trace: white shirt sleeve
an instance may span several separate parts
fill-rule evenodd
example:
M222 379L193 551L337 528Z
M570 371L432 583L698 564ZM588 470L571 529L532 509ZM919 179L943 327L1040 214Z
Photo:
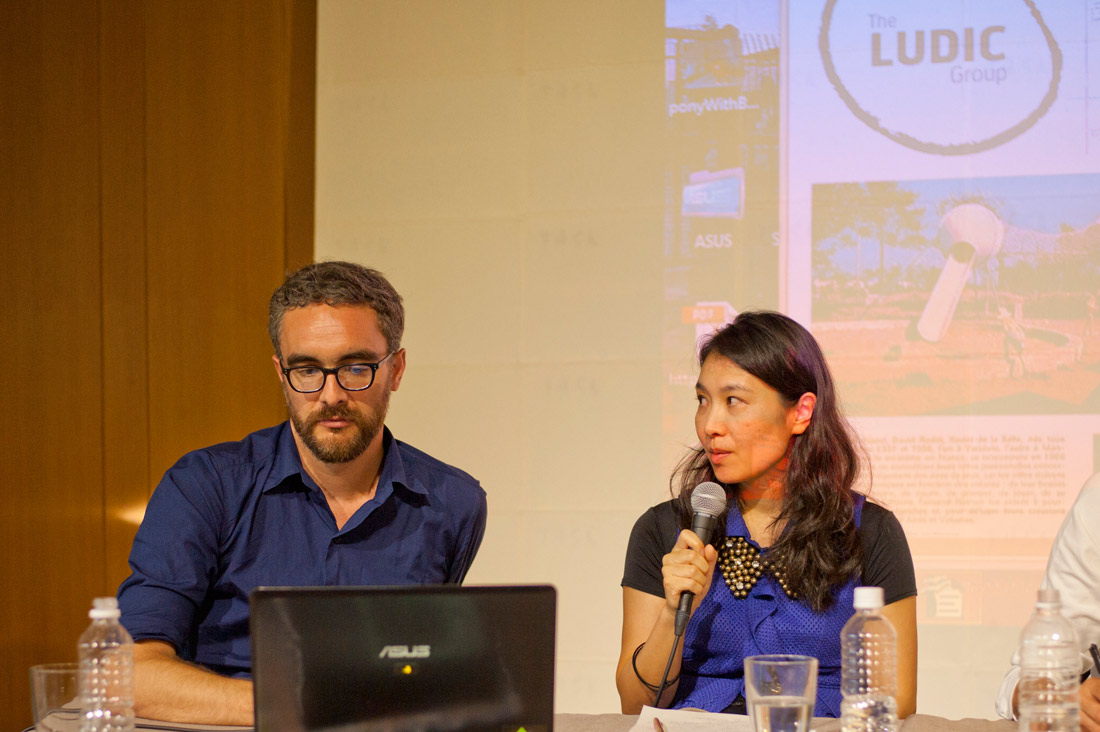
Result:
M1093 666L1089 648L1092 643L1100 643L1100 473L1096 473L1086 482L1055 538L1042 585L1059 590L1062 605L1061 612L1074 626L1081 655L1081 673ZM1002 681L995 704L997 713L1005 719L1015 719L1012 709L1012 699L1019 677L1019 648L1012 656L1011 666Z

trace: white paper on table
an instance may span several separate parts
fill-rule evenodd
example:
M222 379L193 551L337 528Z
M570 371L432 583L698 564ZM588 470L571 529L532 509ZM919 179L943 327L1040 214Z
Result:
M753 723L747 715L719 714L702 711L693 711L674 709L658 709L648 706L644 706L635 725L629 732L753 732ZM659 720L660 724L656 725L654 720Z

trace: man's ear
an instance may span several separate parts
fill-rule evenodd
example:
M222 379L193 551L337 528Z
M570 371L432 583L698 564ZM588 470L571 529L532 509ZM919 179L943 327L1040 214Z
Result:
M391 384L390 389L395 392L399 387L403 376L406 365L406 349L400 348L391 358L392 365Z
M789 413L788 418L792 434L803 434L808 427L811 421L816 403L816 395L808 392L802 395L791 409Z

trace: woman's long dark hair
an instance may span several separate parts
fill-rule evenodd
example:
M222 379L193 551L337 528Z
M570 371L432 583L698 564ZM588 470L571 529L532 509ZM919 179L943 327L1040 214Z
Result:
M768 561L785 569L788 588L818 612L832 606L834 591L858 573L862 562L862 546L854 519L854 484L861 468L852 433L838 406L832 378L821 349L811 334L795 321L777 312L743 312L703 344L699 359L700 367L710 355L721 355L776 390L786 407L793 407L804 393L813 393L817 399L807 430L792 437L780 521L786 519L786 529L767 552ZM697 447L684 457L669 481L676 499L675 506L681 528L692 526L691 492L701 481L717 481L703 448ZM736 506L740 486L726 485L729 506ZM724 531L726 516L720 518L719 529Z

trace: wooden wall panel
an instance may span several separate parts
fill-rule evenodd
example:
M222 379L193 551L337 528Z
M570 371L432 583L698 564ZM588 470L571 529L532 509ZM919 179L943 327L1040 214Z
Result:
M285 194L286 198L285 255L288 270L294 270L312 262L314 257L315 183L316 97L317 7L315 2L296 0L290 3L290 19L287 31L289 88L286 95L288 128L286 153ZM310 140L309 147L300 143L304 140Z
M286 142L286 105L277 102L286 88L286 11L282 6L259 3L227 3L216 1L152 5L146 20L147 130L147 223L149 239L157 241L148 258L151 452L154 475L179 458L182 447L197 448L215 441L238 439L256 427L278 422L286 417L265 334L267 299L284 274L283 256L271 256L273 246L283 248L285 215L283 182Z
M104 403L110 407L103 412L106 562L106 591L112 591L128 574L127 559L136 528L134 519L141 515L152 481L149 463L148 337L145 221L144 6L140 0L112 0L101 5L100 34L100 74L102 245Z
M188 449L240 436L285 417L265 333L267 299L286 271L312 260L315 39L316 8L314 0L284 0L276 3L119 0L98 3L9 0L0 4L0 248L0 324L18 380L3 386L5 419L0 424L0 557L4 565L0 633L0 726L18 730L31 722L26 668L35 663L73 659L91 597L114 591L127 572L125 561L140 512L162 470Z
M0 694L12 694L1 722L11 730L30 720L27 668L37 662L75 659L75 639L85 621L77 608L103 587L103 487L102 483L100 321L97 74L96 64L97 30L95 5L72 2L26 6L20 3L0 3L0 170L3 176L0 192L0 315L8 366L2 390L5 419L0 420L0 523L0 553L5 599L0 604Z
M86 60L97 57L96 7L78 2L25 6L21 3L0 3L0 168L4 179L0 191L0 310L8 378L2 386L4 419L0 423L0 483L3 493L0 533L4 600L0 605L0 693L11 693L3 721L12 729L31 719L26 670L31 664L76 658L76 635L85 622L78 608L103 586L103 560L100 323L97 67Z

